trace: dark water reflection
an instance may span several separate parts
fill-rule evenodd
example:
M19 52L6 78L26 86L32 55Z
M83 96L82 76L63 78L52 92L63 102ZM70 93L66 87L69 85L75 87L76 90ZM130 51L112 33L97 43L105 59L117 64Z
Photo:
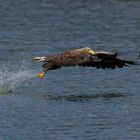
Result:
M129 59L136 58L139 51L140 37L140 26L139 22L140 12L140 1L136 0L80 0L76 1L72 0L17 0L1 0L0 5L0 94L0 140L26 140L86 140L139 140L140 136L140 113L139 109L140 105L140 66L130 66L123 69L111 70L97 70L94 68L63 68L59 70L48 72L44 80L36 79L36 73L41 70L41 64L32 62L31 58L36 56L59 53L69 49L73 49L83 46L87 46L97 50L104 50L114 52L118 51L120 55Z
M42 99L47 100L52 100L56 101L54 100L58 101L56 100L61 101L61 100L64 101L79 102L84 102L91 101L97 99L103 99L108 100L112 98L127 97L127 96L126 94L114 93L105 93L103 94L97 94L87 95L89 94L81 95L71 95L67 96L66 94L66 96L62 96L58 95L59 96L55 95L57 96L51 95L47 95L47 94L42 97Z

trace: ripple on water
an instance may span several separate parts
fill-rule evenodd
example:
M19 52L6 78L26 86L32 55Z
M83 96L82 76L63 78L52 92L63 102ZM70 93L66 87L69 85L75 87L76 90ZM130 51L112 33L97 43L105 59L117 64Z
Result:
M56 95L45 95L42 97L40 97L46 100L57 100L55 101L59 100L57 101L61 100L65 101L78 102L82 102L91 101L93 100L102 98L107 100L113 98L117 98L126 97L126 95L122 93L105 93L101 94L95 94L87 95L89 94L75 95L62 96Z

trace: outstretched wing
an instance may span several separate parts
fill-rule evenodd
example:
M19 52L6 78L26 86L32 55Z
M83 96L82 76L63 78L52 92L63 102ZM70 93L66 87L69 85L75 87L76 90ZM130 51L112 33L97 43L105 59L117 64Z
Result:
M134 61L125 60L118 58L117 57L117 53L114 54L105 52L97 52L94 54L83 54L71 56L67 56L67 59L65 56L65 59L61 59L55 60L55 64L56 63L62 66L84 66L100 68L104 69L106 68L111 69L115 69L117 67L121 68L128 65L129 64L134 64Z
M90 66L98 68L106 69L106 68L110 69L114 69L118 67L121 68L128 65L129 64L133 65L134 63L134 61L125 60L123 59L117 58L117 53L114 54L99 52L98 53L94 53L96 54L94 55L89 58L91 60L87 60L87 63L86 61L81 64L81 66Z

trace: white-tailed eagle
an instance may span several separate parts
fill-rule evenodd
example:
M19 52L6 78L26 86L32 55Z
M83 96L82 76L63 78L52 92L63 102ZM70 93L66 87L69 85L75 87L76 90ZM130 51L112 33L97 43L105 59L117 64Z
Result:
M129 64L133 65L135 64L134 60L128 60L122 59L117 57L118 53L112 53L101 51L95 51L90 48L86 47L84 48L77 49L73 50L70 50L60 54L52 56L46 56L38 57L34 57L33 60L36 61L44 62L44 64L42 65L44 69L42 72L38 73L38 77L41 78L42 78L46 75L45 74L47 71L57 69L66 66L83 66L100 68L105 69L110 69L121 68L128 65ZM137 58L138 59L140 56Z

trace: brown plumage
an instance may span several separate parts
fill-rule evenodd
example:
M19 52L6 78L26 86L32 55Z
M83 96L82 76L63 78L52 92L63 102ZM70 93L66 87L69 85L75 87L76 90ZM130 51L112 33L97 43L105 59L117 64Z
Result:
M116 67L123 68L121 67L126 66L129 64L135 64L135 62L134 61L121 59L117 57L117 53L112 53L100 51L94 51L90 48L86 47L84 48L67 51L61 54L54 56L49 56L37 57L33 58L33 60L38 61L46 62L43 65L44 71L38 74L39 79L40 78L43 78L46 72L49 70L57 69L66 66L84 66L100 68L104 69L108 68L109 69L115 69Z

